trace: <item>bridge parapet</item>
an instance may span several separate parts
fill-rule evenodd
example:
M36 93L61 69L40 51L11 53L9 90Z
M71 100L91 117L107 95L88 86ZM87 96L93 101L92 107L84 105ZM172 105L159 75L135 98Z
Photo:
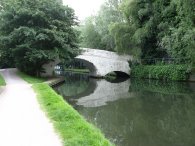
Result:
M85 48L81 48L81 55L91 56L102 57L100 58L105 58L113 60L124 61L128 61L132 59L132 56L128 55L120 55L115 52L108 51L104 50L95 49Z

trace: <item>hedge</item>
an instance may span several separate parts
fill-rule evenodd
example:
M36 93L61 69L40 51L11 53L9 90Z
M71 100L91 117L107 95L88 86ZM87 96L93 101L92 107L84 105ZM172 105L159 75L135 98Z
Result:
M145 78L153 79L170 80L179 80L181 81L186 80L190 77L189 76L191 70L189 66L187 65L137 65L139 66L134 66L130 69L132 69L131 75L132 77Z

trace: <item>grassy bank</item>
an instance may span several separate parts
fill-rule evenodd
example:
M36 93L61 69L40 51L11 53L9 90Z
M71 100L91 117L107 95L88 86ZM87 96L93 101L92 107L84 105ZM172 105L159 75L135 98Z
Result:
M90 72L89 69L64 69L64 71L76 72L81 73L89 73Z
M0 86L5 86L6 84L4 79L0 74Z
M189 65L138 65L140 66L135 66L131 68L132 70L131 75L132 77L145 78L153 79L170 80L178 80L182 81L183 80L187 80L189 78L189 74L191 70L190 69L188 66Z
M45 81L47 80L43 78L39 78L28 75L19 71L17 73L18 77L19 76L27 82L31 84L40 83L44 82Z
M77 73L82 74L86 74L90 73L89 69L64 69L64 71L74 72ZM110 80L112 80L116 78L116 73L113 72L108 74L104 77L102 77L102 78Z
M56 130L62 138L64 146L108 146L112 145L104 136L99 129L98 129L91 124L90 124L75 110L59 95L48 85L44 83L39 83L44 81L44 79L36 78L20 73L18 74L25 80L30 83L33 83L33 88L37 94L37 98L42 108L46 113L49 118L53 124Z

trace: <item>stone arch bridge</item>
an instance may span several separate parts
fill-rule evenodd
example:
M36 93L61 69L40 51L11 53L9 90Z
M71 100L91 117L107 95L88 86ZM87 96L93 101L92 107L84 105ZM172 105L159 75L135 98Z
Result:
M99 77L105 76L106 75L111 72L114 72L119 75L122 74L130 75L130 69L128 61L131 60L131 56L127 55L118 55L117 53L109 51L95 49L85 48L81 48L81 54L75 57L75 59L81 61L85 66L89 68L90 72L90 76ZM42 66L45 70L45 73L42 73L42 76L51 76L53 75L54 67L61 62L60 59L56 59L56 60Z

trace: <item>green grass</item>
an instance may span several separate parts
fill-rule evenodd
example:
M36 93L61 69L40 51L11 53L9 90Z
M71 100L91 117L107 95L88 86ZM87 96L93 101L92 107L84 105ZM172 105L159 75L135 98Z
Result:
M64 71L78 72L81 73L89 73L90 72L89 69L64 69Z
M64 146L109 146L113 145L106 139L99 129L98 129L91 124L89 123L71 106L59 95L48 85L41 82L45 81L44 79L33 77L20 72L18 72L18 75L26 81L33 84L33 88L34 90L37 94L37 98L43 110L44 110L51 121L53 123L56 130L58 132L62 139Z
M64 71L68 71L73 72L84 74L88 73L91 71L88 69L64 69ZM108 74L104 77L102 77L102 78L110 80L112 80L116 79L116 73L113 72Z
M19 76L27 82L31 84L40 83L44 82L45 81L47 80L43 78L34 77L26 74L19 71L17 73L18 77Z
M0 74L0 86L5 86L6 84L4 79Z
M108 74L104 77L102 78L109 80L113 80L117 78L117 77L116 73L112 72Z
M64 146L108 146L112 145L103 135L100 130L96 128L91 124L90 124L75 110L66 102L64 101L62 97L57 94L53 89L46 84L42 83L43 84L34 84L32 88L36 91L38 100L41 105L42 109L46 112L48 116L54 124L55 127L57 131L60 135L64 143Z

